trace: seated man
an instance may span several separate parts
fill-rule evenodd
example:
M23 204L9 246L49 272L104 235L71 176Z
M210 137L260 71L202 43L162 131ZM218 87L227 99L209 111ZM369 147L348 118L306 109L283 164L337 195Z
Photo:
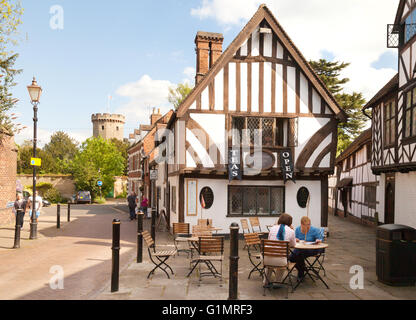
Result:
M321 243L324 239L323 229L314 227L311 226L311 220L307 217L302 217L301 222L301 226L295 229L296 242L303 240L307 242ZM298 281L302 281L304 277L305 267L305 258L321 253L323 249L319 249L303 250L295 249L289 258L291 262L295 262L296 263L295 267L298 271Z

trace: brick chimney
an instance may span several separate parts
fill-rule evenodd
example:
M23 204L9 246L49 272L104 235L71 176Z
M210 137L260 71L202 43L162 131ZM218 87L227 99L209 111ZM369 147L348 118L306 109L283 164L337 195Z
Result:
M157 114L154 107L153 109L153 112L151 116L150 117L151 125L153 125L163 116L160 114L160 110L159 108Z
M222 34L218 33L204 32L199 31L197 34L195 39L197 60L195 84L197 84L204 76L215 63L222 53L222 47L224 38Z

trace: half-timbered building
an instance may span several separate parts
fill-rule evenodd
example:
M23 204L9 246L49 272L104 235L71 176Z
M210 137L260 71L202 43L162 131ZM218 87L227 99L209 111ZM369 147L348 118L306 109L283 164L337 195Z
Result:
M367 129L349 145L347 149L337 157L334 176L330 177L329 188L329 202L330 210L336 215L352 219L353 221L374 226L378 226L378 217L377 206L379 203L379 176L374 175L371 169L371 157L372 153L371 140L371 129Z
M364 108L364 112L368 114L367 110L372 109L372 169L375 174L380 175L380 191L382 195L378 209L381 223L398 223L416 227L416 213L415 209L416 197L416 68L416 1L410 0L401 0L396 15L395 23L388 26L388 47L398 49L398 74L389 81L370 101Z
M168 125L174 134L172 141L173 159L167 166L169 195L170 222L188 222L195 225L198 219L212 219L214 226L228 233L230 224L243 217L260 216L261 227L265 230L267 225L274 224L281 213L286 212L293 216L295 225L303 215L309 215L313 225L327 227L328 207L328 177L334 170L337 142L337 126L340 121L346 121L346 116L330 93L267 7L263 4L226 50L222 52L223 35L215 33L198 32L195 40L197 60L196 86L181 104ZM260 169L255 171L252 163L260 163ZM232 174L242 179L231 179ZM230 150L236 151L230 159ZM261 152L257 150L260 144Z

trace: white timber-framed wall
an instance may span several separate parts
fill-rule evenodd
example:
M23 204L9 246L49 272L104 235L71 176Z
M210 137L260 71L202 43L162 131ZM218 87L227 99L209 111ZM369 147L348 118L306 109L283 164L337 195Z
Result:
M221 54L205 74L197 69L197 75L201 76L194 89L178 108L175 119L167 126L174 131L175 164L169 164L168 179L171 190L171 197L175 197L176 212L171 211L171 222L189 222L192 226L200 218L213 220L214 226L223 229L222 233L228 233L230 224L254 215L259 217L262 230L267 230L266 226L275 223L281 213L286 212L293 216L295 226L299 225L301 216L309 215L314 226L327 227L328 177L334 169L337 139L337 124L346 119L345 114L268 9L263 4L225 52ZM233 146L233 138L227 133L232 129L252 129L265 128L261 140L263 155L269 165L255 175L249 173L250 157L249 151L241 151L241 163L244 173L242 181L228 179L228 152ZM279 157L286 149L292 152L296 183L289 181L284 183ZM187 214L187 185L189 180L197 180L198 216ZM222 40L218 34L198 33L196 40L198 62L204 52L201 43L206 42L217 46ZM212 208L202 210L198 195L203 187L209 187L213 191L214 200ZM237 214L239 206L238 192L248 199L248 192L241 187L251 188L256 194L254 209L247 205L247 213L241 199L241 214ZM306 208L302 208L297 201L297 193L301 187L306 187L311 195ZM278 195L280 204L271 201L272 195ZM236 204L231 202L230 191L234 196ZM172 191L175 186L176 196ZM259 208L259 203L266 204Z

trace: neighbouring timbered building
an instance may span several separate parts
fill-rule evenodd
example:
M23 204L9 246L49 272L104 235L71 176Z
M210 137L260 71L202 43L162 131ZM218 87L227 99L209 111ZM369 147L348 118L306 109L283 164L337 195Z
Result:
M416 200L416 76L416 0L401 0L396 15L395 23L388 26L388 48L398 48L398 74L389 81L371 100L364 108L364 112L371 109L372 125L372 169L374 173L380 176L380 203L377 209L381 222L402 224L416 227L416 212L415 208Z
M371 169L371 157L372 153L371 140L371 129L367 129L336 159L335 174L330 177L329 186L329 202L330 210L336 215L350 218L354 221L369 225L378 226L378 214L377 207L379 203L380 194L378 189L380 177L374 175Z
M192 225L197 224L197 219L212 219L214 226L222 229L222 233L228 233L230 224L246 217L259 216L263 231L267 225L274 224L281 213L286 212L293 216L295 225L300 225L300 217L308 215L316 227L327 227L328 213L328 178L334 171L337 142L337 127L339 122L346 121L346 116L333 97L266 6L262 4L259 9L226 50L222 52L223 36L216 33L198 32L195 40L197 59L196 86L179 107L167 125L173 132L173 138L166 144L173 149L172 156L174 161L158 165L166 167L167 179L164 203L169 207L170 222L188 222ZM260 163L261 169L257 172L252 164ZM233 174L241 179L230 179ZM261 152L256 149L260 144Z

